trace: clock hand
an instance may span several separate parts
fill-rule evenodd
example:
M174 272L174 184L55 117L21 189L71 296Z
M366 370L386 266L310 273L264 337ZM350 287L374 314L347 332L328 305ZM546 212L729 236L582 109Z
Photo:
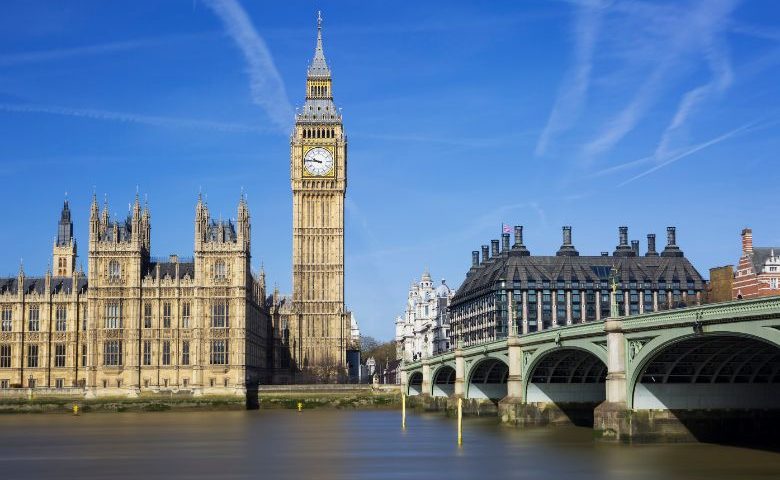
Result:
M311 162L323 163L322 162L321 160L317 160L317 159L312 158L308 160Z

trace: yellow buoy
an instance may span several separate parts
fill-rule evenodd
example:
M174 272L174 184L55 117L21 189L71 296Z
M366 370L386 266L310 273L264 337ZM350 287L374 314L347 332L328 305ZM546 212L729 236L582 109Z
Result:
M405 429L406 425L406 394L402 392L402 429Z
M462 444L462 398L458 396L457 409L457 441L459 446L463 445Z
M303 404L302 402L298 402L297 405L298 412L301 412L302 410Z
M75 415L79 415L79 406L75 404L73 406L73 414Z

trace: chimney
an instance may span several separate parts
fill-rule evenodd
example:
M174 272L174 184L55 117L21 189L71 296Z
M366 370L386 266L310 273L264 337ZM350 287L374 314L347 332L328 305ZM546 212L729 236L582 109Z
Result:
M741 234L742 240L742 251L743 255L749 255L753 253L752 229L748 228L743 229Z
M509 250L510 246L510 234L508 233L502 233L502 252L506 252Z
M646 256L658 256L656 249L655 234L648 234L647 237L647 251Z
M491 249L492 257L496 257L499 256L499 240L495 239L491 240Z
M563 226L562 229L563 242L561 246L556 254L558 256L578 256L579 254L572 244L572 238L571 234L572 228L571 226Z
M472 267L477 267L479 264L479 251L472 251Z
M481 246L482 252L482 264L486 263L489 259L490 258L489 251L489 246L487 245L483 245Z
M615 248L617 249L613 252L613 256L622 257L633 256L632 247L628 243L628 227L622 225L619 229L619 245Z
M635 256L639 256L639 241L637 240L632 240L631 243L631 249L634 253Z
M528 256L530 255L530 253L523 243L523 226L517 225L514 228L515 242L512 248L513 252L513 255Z
M602 257L608 257L609 255L609 253L605 251L602 251L601 254Z
M667 227L667 246L671 247L676 246L676 228L674 227Z
M517 225L514 228L515 241L514 245L515 247L519 247L523 245L523 226Z
M667 244L661 254L662 257L680 257L684 256L683 253L677 245L676 242L676 227L667 227Z

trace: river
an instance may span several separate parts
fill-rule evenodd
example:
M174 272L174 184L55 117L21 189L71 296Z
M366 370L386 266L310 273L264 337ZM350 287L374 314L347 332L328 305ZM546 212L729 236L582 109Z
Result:
M602 444L593 440L591 429L574 427L521 429L499 426L494 418L464 420L464 446L456 446L456 422L435 414L409 415L406 430L401 430L399 411L384 411L324 410L271 410L227 412L98 413L75 416L53 414L0 416L0 479L32 478L87 479L97 478L236 479L470 479L515 478L565 480L592 479L780 479L780 454L769 451L703 444L646 445L634 446Z

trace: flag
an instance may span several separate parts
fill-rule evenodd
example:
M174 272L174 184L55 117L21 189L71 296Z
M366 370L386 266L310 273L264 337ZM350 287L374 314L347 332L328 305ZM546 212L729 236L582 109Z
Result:
M511 232L511 226L506 224L502 223L502 233L506 234L510 234Z

